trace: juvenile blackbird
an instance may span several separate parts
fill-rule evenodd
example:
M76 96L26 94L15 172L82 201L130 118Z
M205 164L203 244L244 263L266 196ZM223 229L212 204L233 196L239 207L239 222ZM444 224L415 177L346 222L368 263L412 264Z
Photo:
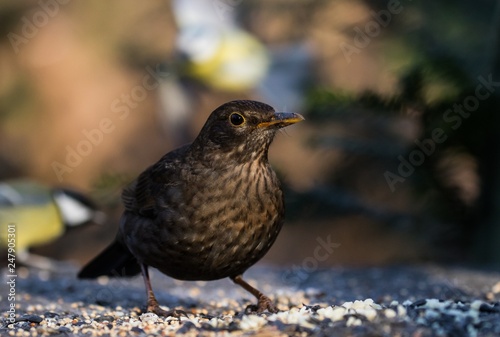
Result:
M276 308L269 298L243 280L242 274L265 255L274 242L282 226L284 218L283 193L275 173L268 162L268 149L278 129L302 121L303 116L293 113L278 113L270 106L256 101L240 100L224 104L213 111L196 139L191 143L166 154L158 162L147 169L121 193L125 209L115 241L80 271L79 278L95 278L102 275L113 276L130 276L142 273L147 293L147 311L166 316L180 314L174 311L165 311L160 308L152 290L148 273L148 265L156 268L168 276L182 280L214 280L228 277L259 299L255 310L277 312Z

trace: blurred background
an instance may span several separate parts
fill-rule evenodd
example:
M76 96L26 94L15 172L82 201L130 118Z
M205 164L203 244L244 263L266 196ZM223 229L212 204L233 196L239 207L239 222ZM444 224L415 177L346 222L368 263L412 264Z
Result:
M43 1L3 2L0 6L0 180L29 179L51 186L71 187L89 195L107 215L106 224L75 227L53 242L32 248L38 254L84 264L114 238L121 210L120 189L165 153L194 138L214 107L233 99L257 99L273 105L277 110L300 112L307 120L278 134L270 152L270 160L286 187L287 219L282 234L262 263L296 266L306 270L330 265L359 266L422 262L465 263L477 266L500 266L500 99L500 4L493 0L418 1L338 0L322 1L286 0L258 1L224 0L156 1ZM332 243L325 256L316 254L316 248L326 244Z

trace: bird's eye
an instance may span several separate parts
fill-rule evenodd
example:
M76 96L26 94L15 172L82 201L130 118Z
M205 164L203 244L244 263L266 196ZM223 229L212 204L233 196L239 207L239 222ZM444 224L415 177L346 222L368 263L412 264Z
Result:
M229 119L232 125L237 126L238 126L242 125L245 121L245 119L241 114L237 113L232 113L229 117Z

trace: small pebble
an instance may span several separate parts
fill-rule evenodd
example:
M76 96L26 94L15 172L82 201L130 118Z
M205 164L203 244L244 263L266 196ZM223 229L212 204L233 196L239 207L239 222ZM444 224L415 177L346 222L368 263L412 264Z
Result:
M500 281L498 282L492 286L492 292L495 294L500 294Z
M388 318L395 318L397 316L396 312L392 309L386 309L384 312L385 316Z
M25 321L36 323L39 323L43 321L43 318L37 315L25 315L23 316L22 316L15 320L18 322Z
M116 319L112 316L106 315L104 316L100 316L95 318L94 320L97 322L106 322L104 321L111 322L112 322Z
M58 332L63 333L68 333L72 331L70 328L62 326L63 327L59 327Z
M267 320L263 317L255 315L245 315L241 320L239 325L242 330L254 330L259 328L263 326L267 323Z
M141 321L145 323L146 324L153 324L157 322L159 318L156 314L152 313L145 313L140 316Z

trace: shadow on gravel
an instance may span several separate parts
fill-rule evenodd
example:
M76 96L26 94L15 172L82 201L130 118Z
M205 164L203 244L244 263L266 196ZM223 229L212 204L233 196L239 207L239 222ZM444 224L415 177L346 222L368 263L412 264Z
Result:
M324 295L327 302L337 303L367 298L371 298L378 302L386 302L394 300L402 302L409 300L413 301L422 298L436 298L444 300L470 300L476 298L484 298L485 294L491 291L491 286L500 280L500 272L455 268L444 268L433 266L414 267L400 266L391 267L351 268L347 269L339 268L321 270L303 275L303 279L298 282L290 282L289 272L284 272L283 276L284 284L301 289L312 288L318 288ZM298 280L297 276L294 280Z

